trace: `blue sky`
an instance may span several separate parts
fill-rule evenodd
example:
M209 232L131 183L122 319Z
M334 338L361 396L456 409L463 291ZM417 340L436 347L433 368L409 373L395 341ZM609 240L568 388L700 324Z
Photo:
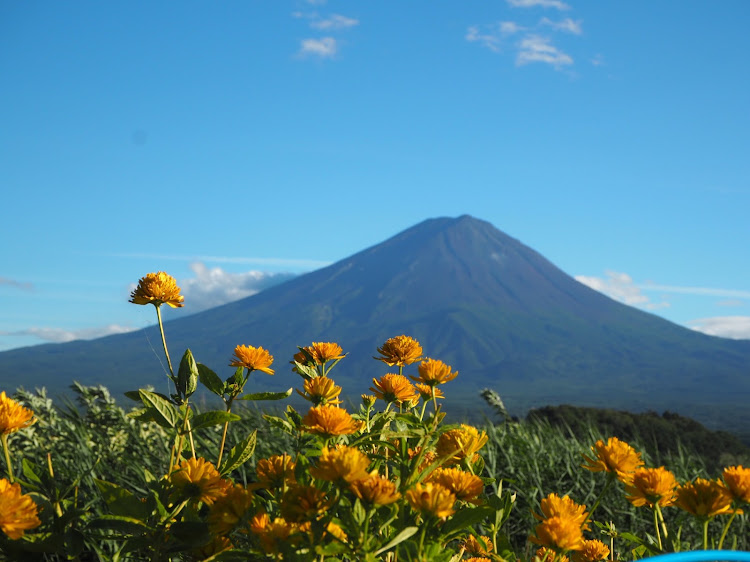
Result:
M729 337L750 338L750 73L748 69L750 4L746 0L700 1L460 0L395 2L327 0L110 2L0 1L0 183L4 197L0 227L0 349L138 329L154 322L153 314L126 302L133 283L150 271L165 270L176 277L186 293L186 309L166 312L167 319L254 292L273 274L305 272L353 254L427 218L468 214L488 221L543 254L567 273L621 300L690 327Z

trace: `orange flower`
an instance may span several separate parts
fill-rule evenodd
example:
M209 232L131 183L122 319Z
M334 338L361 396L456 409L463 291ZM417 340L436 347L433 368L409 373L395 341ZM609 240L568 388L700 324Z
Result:
M369 478L367 468L370 463L370 459L363 453L357 449L345 446L339 446L333 449L327 448L323 449L319 458L317 466L309 469L310 474L315 478L333 482L342 481L348 483Z
M438 468L430 474L428 481L436 483L448 489L456 495L457 499L473 503L478 503L477 497L484 491L484 483L480 477L456 468Z
M261 347L256 347L244 345L237 345L234 351L236 359L232 359L229 365L236 367L244 367L251 371L258 370L266 373L270 375L274 375L274 370L269 367L273 361L273 357L268 351Z
M414 338L404 335L389 338L378 350L382 357L373 357L376 359L382 361L390 366L397 366L402 367L413 363L420 360L423 351L421 346Z
M252 504L253 498L253 492L241 485L235 484L227 489L225 494L217 499L210 508L207 520L210 532L214 535L221 536L228 534L242 518Z
M366 504L378 506L391 504L398 500L402 495L397 491L395 483L381 476L373 475L366 479L352 482L351 487L352 492L361 500Z
M249 527L251 532L258 536L264 551L268 554L277 553L280 545L289 542L290 536L298 531L298 525L288 522L282 518L275 518L272 522L266 513L260 512L251 519Z
M295 464L292 460L292 456L284 454L285 455L274 455L266 459L259 460L256 465L256 475L259 483L263 488L270 489L277 489L282 487L286 484L291 484L296 483L295 474Z
M376 396L388 403L395 402L399 404L407 402L412 402L418 395L413 385L406 377L396 374L385 374L379 379L373 378L374 387L369 388Z
M426 482L422 484L417 484L406 492L406 497L410 504L414 510L426 515L431 515L443 519L453 514L456 497L450 490L438 484L430 482Z
M8 435L31 425L36 421L33 417L33 411L24 407L19 403L11 398L7 397L5 391L0 392L0 435Z
M5 535L14 540L21 538L25 531L38 527L42 524L37 515L38 508L29 495L23 495L19 483L12 484L6 479L0 479L0 528Z
M316 406L327 404L332 404L334 405L342 403L338 397L343 389L339 386L335 385L334 381L324 376L313 378L304 381L304 392L296 391L300 395L311 402Z
M344 409L329 405L322 405L324 406L311 407L307 414L302 421L306 431L327 436L335 436L352 434L362 429L363 423L354 420Z
M564 555L560 555L554 550L550 548L545 547L541 547L536 551L535 556L535 560L539 560L539 562L570 562L568 557Z
M602 440L598 440L591 449L594 454L595 458L593 458L583 455L586 462L582 467L593 472L604 471L614 474L622 481L626 482L631 478L632 474L636 469L644 464L639 453L628 444L615 437L609 437L606 446Z
M673 504L675 500L675 490L677 486L677 482L673 473L663 467L657 468L639 468L633 473L631 482L627 484L625 488L627 500L636 507L647 505L652 508L656 503L660 506L668 506Z
M556 494L552 493L540 501L540 507L541 515L534 514L535 518L541 521L547 519L557 516L574 521L579 526L583 525L586 520L588 515L585 510L587 506L578 504L567 495L561 497Z
M429 386L435 386L439 384L443 384L452 380L458 375L458 371L452 371L450 366L439 360L428 358L422 361L418 367L419 377L411 377L412 379L420 381Z
M343 358L345 355L340 345L336 343L326 342L313 342L310 347L305 348L312 356L316 364L324 364L329 361Z
M489 556L493 549L493 544L489 537L483 536L477 538L470 534L469 537L463 541L462 541L460 546L469 554L476 556Z
M750 503L750 468L744 468L740 465L727 468L724 469L723 474L724 482L735 500L746 503Z
M291 487L283 496L281 500L281 514L285 520L292 522L299 523L306 521L316 520L329 509L331 502L324 492L312 486L305 486L297 485Z
M600 540L583 540L583 548L573 554L573 562L597 562L607 560L611 550Z
M362 403L365 408L368 409L372 408L374 405L376 400L376 396L366 394L362 394L361 397Z
M558 516L545 519L535 527L535 534L530 537L531 542L560 551L579 550L583 548L583 535L580 525L575 519Z
M440 457L451 455L446 464L454 464L465 458L472 460L478 450L482 448L488 441L488 437L485 431L480 432L474 427L462 423L459 429L453 429L446 432L440 436L436 445L437 454Z
M195 459L191 458L183 461L180 465L173 468L173 472L169 475L169 479L182 498L188 498L211 505L219 498L224 495L231 484L222 478L212 463L200 458Z
M166 304L172 308L183 307L184 298L180 293L180 287L176 285L176 280L168 274L162 271L155 273L150 273L139 280L137 288L131 292L131 298L129 302L140 305L151 304L158 307L162 304Z
M422 399L426 401L431 400L434 392L435 399L443 399L444 397L442 390L430 386L425 384L418 383L414 385L419 393Z
M692 482L679 486L676 491L677 497L675 505L693 515L702 518L710 518L720 514L732 513L732 493L718 481L698 478Z

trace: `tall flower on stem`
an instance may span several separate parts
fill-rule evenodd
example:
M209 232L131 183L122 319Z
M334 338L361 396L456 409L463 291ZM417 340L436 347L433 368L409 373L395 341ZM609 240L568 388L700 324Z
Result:
M383 362L390 366L396 365L400 368L407 365L414 363L422 359L422 348L418 341L409 336L402 335L388 339L382 346L377 349L381 356L374 358Z
M14 477L8 444L8 435L29 426L35 422L32 410L28 409L24 407L16 401L6 395L5 391L0 392L0 439L2 444L10 482L14 483Z
M636 507L647 505L653 510L655 528L659 545L662 549L662 531L665 538L668 536L665 522L660 507L672 505L676 499L675 492L677 482L673 473L663 467L657 468L640 468L635 470L630 481L625 487L628 501Z
M675 505L699 519L703 524L703 548L708 550L708 525L710 520L717 515L732 513L732 495L720 481L698 478L691 482L679 486L676 491L677 498Z

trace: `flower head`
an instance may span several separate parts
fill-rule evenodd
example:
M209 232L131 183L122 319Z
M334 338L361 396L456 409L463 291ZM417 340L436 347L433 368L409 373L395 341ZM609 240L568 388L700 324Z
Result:
M457 499L473 503L477 503L477 498L484 490L484 483L480 477L456 468L438 468L429 475L428 481L436 483L443 486L448 489L456 495Z
M298 485L290 487L281 499L281 514L285 520L298 523L306 521L316 520L329 509L331 502L327 497L326 493L312 486L304 486Z
M290 455L285 454L283 455L274 455L266 459L259 460L256 465L256 475L259 483L263 488L270 489L277 489L289 484L296 483L295 474L295 464Z
M242 518L252 504L253 498L253 491L241 485L236 484L227 488L226 493L220 497L211 505L207 519L210 532L214 535L219 536L228 535L236 525Z
M269 367L273 361L273 357L268 351L261 347L256 347L244 345L237 345L234 352L236 358L231 360L230 366L247 368L251 371L258 370L266 373L270 375L274 375L274 370Z
M429 386L435 386L439 384L443 384L452 380L458 375L458 371L452 371L450 366L439 360L427 358L418 365L419 377L411 377L412 379L420 381Z
M321 365L327 363L328 361L342 359L345 355L340 345L330 342L313 342L312 345L302 348L311 356L313 363ZM297 362L307 363L307 359L306 354L302 353L303 360ZM295 360L297 360L297 356L295 353Z
M37 420L33 419L33 411L26 408L11 398L6 396L5 390L0 393L0 435L7 435L29 426Z
M561 497L556 494L552 493L540 501L540 507L541 515L534 514L535 518L542 520L551 518L557 516L574 521L579 526L583 525L589 515L585 512L586 506L578 504L567 495Z
M362 422L355 421L348 412L342 408L330 405L322 405L324 406L311 407L307 414L302 421L306 431L327 436L336 436L352 434L358 431L362 428Z
M355 495L366 504L378 506L391 504L398 500L401 496L396 487L395 483L387 479L377 475L372 475L366 479L352 482L350 488Z
M675 500L675 490L677 486L677 482L673 473L663 467L657 468L642 468L636 469L632 476L632 480L625 487L627 500L636 507L647 505L652 508L657 504L661 506L668 506L673 504Z
M317 467L310 468L309 472L314 478L334 482L343 482L350 483L369 478L367 469L371 461L365 454L355 448L344 446L340 446L335 448L324 448L318 460Z
M546 547L542 547L536 550L534 561L538 560L540 562L570 562L569 558L564 555L560 555L554 550L550 548Z
M435 399L444 399L444 393L440 389L421 383L417 383L413 386L415 386L420 395L422 399L426 401L431 400L433 396L433 391Z
M342 390L340 386L335 385L333 380L325 376L322 376L311 379L304 380L304 392L297 391L300 395L311 402L316 406L327 404L339 405L342 401L338 398Z
M381 399L388 403L394 402L400 404L414 401L418 395L416 390L412 384L406 377L396 374L386 374L378 379L373 378L373 383L374 387L369 387L376 397Z
M580 550L583 546L583 536L580 524L576 519L559 516L553 516L553 517L545 519L535 527L535 534L530 537L531 542L554 549L558 551Z
M723 472L723 476L726 486L735 500L746 503L750 503L750 468L743 468L742 465L725 468Z
M455 513L453 507L457 497L448 489L438 484L430 482L426 482L421 484L417 484L406 492L406 497L410 504L414 510L426 515L431 515L443 519Z
M169 476L169 480L182 498L194 500L210 505L225 494L230 485L229 481L223 479L212 463L207 461L203 458L192 458L183 461L180 465L173 468L173 472Z
M150 273L140 279L136 288L131 293L131 298L129 302L140 305L151 304L158 307L162 304L166 304L172 308L183 307L184 298L180 293L180 287L176 285L176 280L168 274L162 271L155 273Z
M413 337L402 335L388 339L378 350L382 357L373 357L376 359L382 361L390 366L397 366L402 367L416 362L421 360L423 351L421 345Z
M693 515L702 518L710 518L718 515L732 512L732 495L728 489L722 485L720 481L697 478L692 482L679 486L676 491L677 497L675 505Z
M469 537L463 541L460 546L469 554L476 556L489 556L493 550L494 547L492 542L489 537L485 536L477 538L470 534Z
M594 539L592 540L583 540L583 548L573 554L573 562L597 562L607 560L610 554L610 550L602 541Z
M249 527L251 532L258 536L263 549L267 554L276 553L280 550L280 545L289 541L291 535L299 531L299 526L294 523L291 523L282 518L275 518L272 522L266 513L260 512L251 519Z
M440 436L436 445L436 450L439 457L451 455L446 464L453 464L460 461L465 458L472 461L477 451L487 443L488 439L487 433L483 431L480 433L475 427L465 424L461 424L460 428L447 431Z
M602 440L598 440L595 445L591 447L594 458L583 455L586 462L582 467L593 472L605 471L615 475L622 481L628 481L632 474L636 469L644 464L639 453L628 444L615 437L610 437L605 445Z
M374 405L376 400L376 396L366 394L362 394L361 396L362 404L366 409L371 409Z
M12 484L6 479L0 479L0 528L5 535L14 540L21 538L26 531L37 527L42 524L37 515L38 508L29 495L23 495L19 483Z

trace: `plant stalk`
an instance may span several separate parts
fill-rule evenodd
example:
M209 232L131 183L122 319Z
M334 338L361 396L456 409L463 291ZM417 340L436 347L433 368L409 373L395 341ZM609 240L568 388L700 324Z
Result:
M12 485L15 481L12 464L10 456L7 438L7 434L2 434L1 438L4 454L8 472L9 477L9 481Z

